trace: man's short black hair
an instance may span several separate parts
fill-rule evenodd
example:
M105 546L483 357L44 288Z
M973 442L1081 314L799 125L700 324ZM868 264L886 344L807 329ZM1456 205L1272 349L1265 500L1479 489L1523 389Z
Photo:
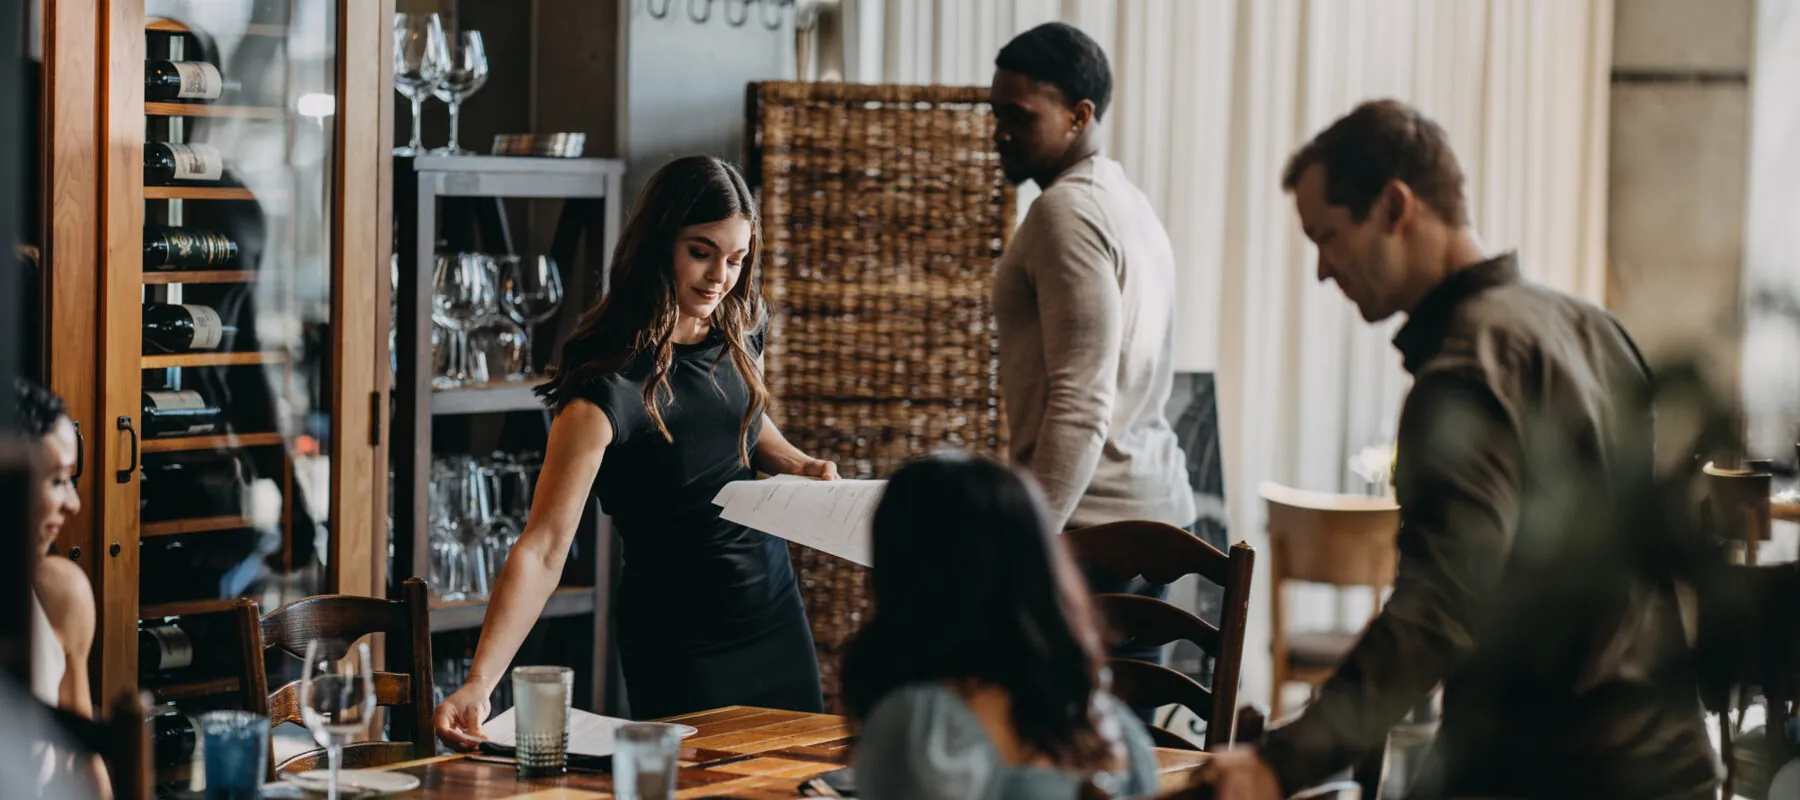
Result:
M1000 50L995 62L997 68L1021 74L1035 81L1056 85L1071 108L1084 99L1093 102L1096 121L1103 116L1109 104L1113 81L1109 63L1099 44L1079 29L1061 22L1048 22L1019 34Z
M27 437L36 440L48 436L55 427L58 420L67 416L66 404L61 398L47 389L25 379L15 379L15 395L18 423Z

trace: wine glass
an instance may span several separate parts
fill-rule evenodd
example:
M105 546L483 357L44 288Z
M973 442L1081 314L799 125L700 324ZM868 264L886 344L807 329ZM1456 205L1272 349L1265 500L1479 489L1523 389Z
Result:
M318 743L327 748L329 768L328 800L338 800L342 746L348 738L366 730L376 706L369 649L364 641L347 648L340 641L314 640L308 643L299 693L299 701L303 722Z
M529 260L513 255L505 257L502 280L501 304L511 318L525 329L524 347L525 361L522 377L529 379L538 375L534 366L534 340L535 326L553 317L564 299L564 290L556 261L547 256L538 256Z
M412 132L409 144L393 149L396 156L417 156L425 153L422 141L422 103L449 65L448 43L438 14L395 13L393 66L396 89L412 103Z
M465 31L459 33L450 47L447 67L431 85L431 92L449 105L450 132L448 145L431 150L431 155L469 155L473 153L460 147L458 139L460 105L463 100L480 89L487 80L489 67L480 31Z
M493 275L493 258L479 253L459 253L453 256L438 256L434 273L433 320L449 330L452 359L448 379L454 383L466 383L471 379L467 366L467 333L483 319L495 313L498 306Z
M494 314L482 321L470 335L473 351L478 361L484 365L491 380L514 382L524 380L524 370L527 352L525 345L525 330L506 315Z

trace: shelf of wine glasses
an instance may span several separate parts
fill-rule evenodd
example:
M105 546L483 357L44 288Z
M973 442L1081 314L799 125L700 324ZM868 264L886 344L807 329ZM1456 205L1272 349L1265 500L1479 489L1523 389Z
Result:
M253 270L170 270L168 271L146 271L143 276L143 280L146 285L191 284L231 284L256 282L259 274Z
M142 369L155 369L183 367L245 366L250 365L279 364L287 362L287 354L283 352L210 352L163 355L146 355L142 357Z
M240 187L202 186L145 186L144 191L144 199L152 200L257 200L256 196L249 189Z
M153 439L148 437L142 441L141 450L145 453L159 453L201 451L215 451L239 448L280 446L284 443L281 434L273 432L261 433L246 433Z
M533 392L543 381L520 382L492 384L433 390L431 400L431 412L434 416L451 415L461 415L518 411L540 410L544 408L541 400Z
M157 102L145 102L144 107L146 116L210 117L246 119L281 120L286 119L288 115L284 109L271 107L219 105L211 105L199 103Z
M445 602L434 599L430 612L431 629L435 632L473 629L482 626L488 603L484 600ZM574 617L592 613L596 607L596 594L593 587L560 587L553 592L539 617L544 618Z
M244 35L283 38L287 36L288 28L283 25L263 24L254 23L244 26L243 31ZM145 30L170 33L180 33L189 31L188 26L176 20L164 18L153 18L146 21Z
M235 516L220 516L145 523L141 525L140 536L147 537L213 532L254 527L252 521L246 518Z
M235 676L222 677L147 687L158 704L193 698L238 692L241 687L241 680Z

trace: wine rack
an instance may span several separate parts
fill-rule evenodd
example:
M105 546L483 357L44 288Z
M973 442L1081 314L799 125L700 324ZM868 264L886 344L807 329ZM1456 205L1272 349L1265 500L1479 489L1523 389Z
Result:
M172 684L140 670L133 636L142 621L193 612L189 601L244 605L253 630L258 608L318 593L381 594L387 548L375 530L386 504L385 487L370 479L385 461L386 311L390 137L382 120L391 101L391 0L331 0L295 25L298 0L226 0L181 4L183 19L152 18L145 10L152 0L117 0L97 7L84 57L66 50L84 37L59 33L56 65L103 64L87 136L58 139L63 151L88 151L92 160L94 278L51 287L98 298L86 320L63 317L52 336L50 361L57 362L58 337L87 342L87 388L96 401L79 421L91 447L92 537L67 548L92 575L99 597L93 692L104 704L138 686L185 708L249 707L262 676L194 674ZM47 167L53 187L82 185L68 158Z

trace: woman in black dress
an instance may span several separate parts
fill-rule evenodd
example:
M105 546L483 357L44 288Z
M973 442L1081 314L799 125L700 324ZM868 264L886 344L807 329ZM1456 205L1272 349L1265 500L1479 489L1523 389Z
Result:
M539 392L556 414L528 523L494 587L468 681L436 709L435 726L443 742L464 749L480 743L489 697L556 585L591 488L623 539L623 573L616 597L618 641L632 717L647 719L736 704L817 712L823 705L813 643L784 541L721 519L711 501L727 482L752 478L756 471L835 479L835 464L809 457L787 442L764 413L768 394L761 375L762 328L767 314L756 282L760 224L750 191L736 169L714 157L698 156L673 161L654 174L622 232L613 260L612 290L564 343L558 367Z

